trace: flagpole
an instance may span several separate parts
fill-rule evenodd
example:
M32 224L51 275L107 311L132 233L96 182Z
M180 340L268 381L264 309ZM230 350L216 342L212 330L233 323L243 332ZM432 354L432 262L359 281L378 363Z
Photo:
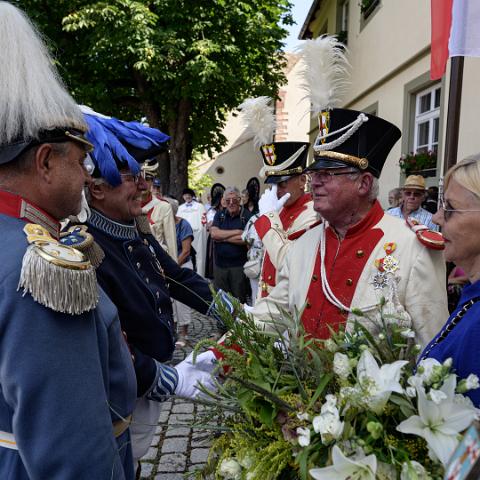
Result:
M451 167L456 164L458 151L459 127L460 119L461 103L463 80L464 60L464 56L455 56L451 58L450 84L448 105L444 157L444 174Z

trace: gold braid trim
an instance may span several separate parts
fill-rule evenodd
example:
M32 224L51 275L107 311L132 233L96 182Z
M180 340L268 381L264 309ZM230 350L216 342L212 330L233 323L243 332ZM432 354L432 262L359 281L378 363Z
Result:
M362 170L366 170L369 165L368 158L361 158L351 155L341 153L332 151L321 151L319 152L315 152L314 157L318 158L319 157L327 157L336 160L342 161L351 164L356 167Z
M294 168L285 170L267 170L265 173L267 177L272 175L279 176L290 175L295 174L302 173L303 169L302 167L298 167Z
M141 215L137 217L136 216L135 221L138 229L141 233L145 234L149 234L153 235L148 217L146 216L148 215Z

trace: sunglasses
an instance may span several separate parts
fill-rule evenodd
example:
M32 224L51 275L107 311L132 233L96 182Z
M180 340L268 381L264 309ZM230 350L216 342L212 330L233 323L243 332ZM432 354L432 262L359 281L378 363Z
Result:
M225 199L225 203L228 204L237 204L241 201L239 199L235 198L233 199Z

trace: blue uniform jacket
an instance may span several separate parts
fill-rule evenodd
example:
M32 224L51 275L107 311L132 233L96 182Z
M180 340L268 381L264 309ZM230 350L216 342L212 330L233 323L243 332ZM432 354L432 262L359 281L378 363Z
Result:
M97 309L77 316L55 312L35 302L30 295L17 290L23 256L28 246L23 229L25 221L0 214L0 263L1 267L0 284L0 430L14 434L19 450L0 448L0 479L5 480L88 480L133 479L133 471L128 430L115 441L111 421L118 418L109 405L120 415L127 416L134 410L136 386L130 353L121 333L116 309L102 291Z
M97 277L100 284L117 308L122 326L135 357L135 371L137 375L137 396L142 396L149 390L156 378L156 366L154 360L165 362L171 359L174 349L173 317L171 299L172 297L202 313L206 313L212 301L212 296L208 283L192 270L180 268L176 262L164 251L152 235L140 233L135 225L127 225L115 222L93 210L88 225L88 230L105 253L105 257L97 271Z
M453 368L460 379L467 378L469 374L473 373L480 377L480 357L479 353L480 333L480 302L476 302L468 311L452 330L447 337L432 349L428 356L436 359L441 362L451 357L453 361ZM464 304L473 298L480 296L480 280L475 283L465 286L463 290L457 307L448 319L447 324L453 319ZM474 389L466 394L473 402L476 407L480 408L480 389ZM436 340L440 332L439 332L425 350L427 350Z

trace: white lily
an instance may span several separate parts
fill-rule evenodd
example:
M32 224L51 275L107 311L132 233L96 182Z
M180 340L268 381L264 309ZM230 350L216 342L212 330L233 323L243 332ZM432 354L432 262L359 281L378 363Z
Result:
M364 456L360 458L356 457L346 457L336 444L332 449L332 465L327 467L310 469L309 473L315 480L345 480L349 479L362 480L375 480L377 465L377 460L375 455Z
M399 382L400 378L401 370L409 361L396 361L390 364L386 364L379 367L377 362L372 354L368 349L362 352L357 367L357 376L360 384L366 392L368 396L368 406L376 413L380 413L383 409L389 398L392 392L402 393L403 389Z
M352 370L350 363L350 360L348 356L340 352L336 352L334 356L333 369L334 373L342 379L346 379L350 374Z
M445 466L458 443L458 434L469 426L476 416L476 409L468 404L461 404L456 401L455 397L456 379L455 375L449 375L440 390L447 397L438 403L428 399L423 387L417 387L419 415L414 415L398 425L397 430L403 433L413 434L424 438L433 453Z
M337 398L333 395L326 395L326 402L322 405L320 415L314 417L312 422L314 431L321 434L322 443L328 443L339 438L343 431L344 427L344 422L341 422L339 412L336 406Z
M296 430L298 437L297 439L300 446L305 447L309 445L310 445L310 441L311 433L309 428L302 427L298 427Z

